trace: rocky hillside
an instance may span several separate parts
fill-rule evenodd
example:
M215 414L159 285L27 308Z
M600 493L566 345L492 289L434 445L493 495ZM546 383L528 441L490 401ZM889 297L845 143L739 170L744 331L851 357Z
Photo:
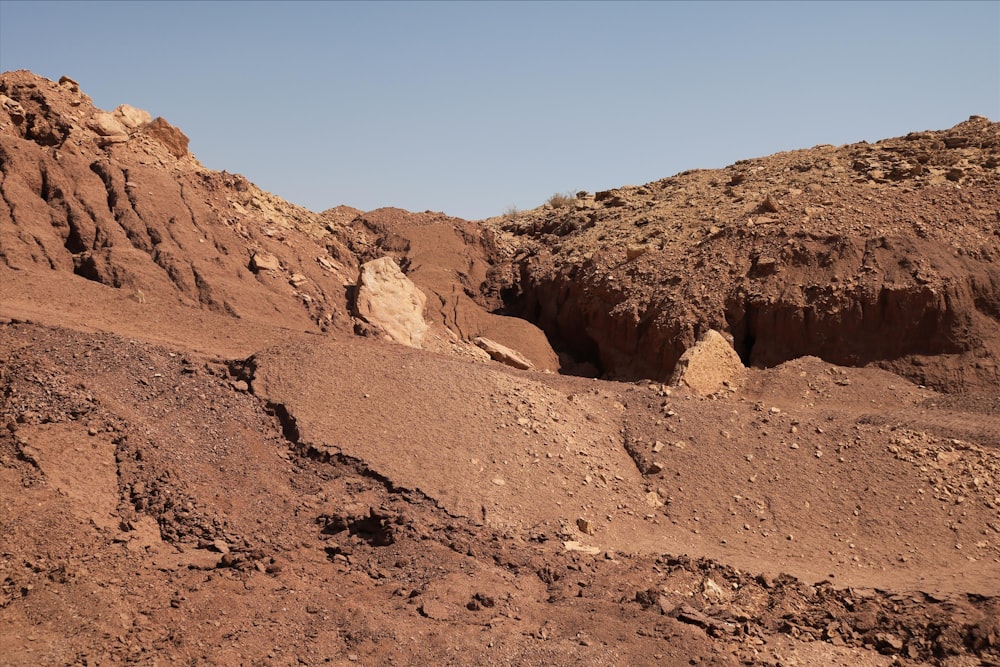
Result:
M402 263L418 286L432 297L428 317L434 328L423 347L489 360L489 355L471 343L481 337L521 348L533 366L556 371L558 363L542 332L523 320L491 314L471 299L478 294L493 252L480 227L442 214L414 214L394 208L364 213L343 205L317 214L262 191L241 176L205 169L188 150L188 138L165 120L125 104L109 112L94 107L75 81L64 76L58 84L27 72L7 72L0 80L0 268L12 271L8 285L29 275L33 287L51 281L85 279L112 289L131 303L170 309L180 307L213 312L246 322L278 322L295 330L383 335L384 329L354 309L360 263L389 255ZM30 301L22 289L5 296Z
M975 116L946 131L912 133L902 138L843 146L822 146L739 162L721 170L695 170L642 186L556 197L546 206L485 221L504 240L508 260L493 273L511 311L540 324L561 350L613 377L668 379L679 357L708 328L726 332L747 365L768 366L809 354L842 365L876 364L928 385L954 390L995 387L1000 381L1000 124Z
M998 396L998 128L984 119L871 145L823 146L605 192L555 198L539 209L479 222L397 209L308 211L262 191L238 175L204 169L179 128L131 106L97 110L75 82L10 71L0 75L0 662L6 665L688 665L1000 665L1000 400Z

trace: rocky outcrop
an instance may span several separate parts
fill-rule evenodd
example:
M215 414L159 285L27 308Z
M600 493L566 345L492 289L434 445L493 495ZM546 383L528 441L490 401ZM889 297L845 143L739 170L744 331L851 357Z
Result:
M187 138L163 119L149 121L149 113L123 104L110 113L97 108L70 78L58 84L27 72L7 72L0 76L0 265L23 276L33 272L63 272L70 279L87 279L147 301L172 301L250 320L280 317L285 325L315 330L352 327L343 286L357 276L354 256L319 216L262 191L239 176L205 169L187 151ZM290 282L296 273L309 281Z
M127 104L122 104L115 108L114 114L121 124L131 130L137 129L151 123L152 119L151 115L146 111Z
M157 140L176 158L182 158L188 154L189 138L177 128L169 124L163 117L158 117L141 128L143 132Z
M723 170L697 170L643 186L579 195L572 205L542 208L488 221L507 256L507 269L493 271L494 291L506 297L508 310L540 325L559 348L579 360L593 362L607 377L669 379L681 355L709 328L729 333L744 364L767 367L808 354L842 365L877 364L938 388L991 387L1000 384L1000 170L1000 125L975 116L948 131L918 133L873 144L823 146L737 163Z
M388 256L362 264L358 280L355 307L355 315L391 340L412 347L419 348L428 328L423 316L427 298L402 272L397 264Z
M744 382L747 371L729 341L721 334L714 330L708 330L696 344L684 352L676 364L670 383L675 386L684 386L701 395L708 395L727 390L737 390Z

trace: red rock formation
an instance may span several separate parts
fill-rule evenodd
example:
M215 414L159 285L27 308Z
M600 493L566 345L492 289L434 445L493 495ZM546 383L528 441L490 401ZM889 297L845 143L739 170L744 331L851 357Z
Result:
M515 311L541 325L563 350L598 363L610 377L668 379L678 358L706 329L728 330L744 362L764 367L809 354L844 365L882 364L921 382L951 389L996 386L1000 377L1000 125L975 116L952 129L836 148L829 146L742 161L724 170L694 171L643 186L580 196L573 206L547 207L487 221L506 242L510 271L492 273Z

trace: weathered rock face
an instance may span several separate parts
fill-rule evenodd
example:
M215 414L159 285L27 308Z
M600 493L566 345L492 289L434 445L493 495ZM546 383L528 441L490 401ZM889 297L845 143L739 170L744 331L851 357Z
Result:
M142 127L143 132L156 139L165 146L172 155L177 158L181 158L187 155L189 141L188 137L161 117L159 117Z
M358 280L355 311L356 316L374 327L395 342L419 349L428 328L423 316L427 298L402 272L397 264L388 256L362 264Z
M684 386L701 395L708 395L729 389L736 390L741 386L746 376L747 370L731 345L720 332L709 330L699 340L696 344L683 353L676 365L670 383L676 386Z
M709 328L730 333L743 363L767 367L808 354L842 365L878 364L936 388L987 387L1000 384L1000 124L975 116L948 131L919 133L877 143L819 147L740 162L724 170L689 172L651 184L580 196L572 206L548 207L487 221L506 245L509 270L493 272L496 292L506 294L509 310L539 324L562 349L597 364L610 377L668 379L683 353Z
M356 260L320 216L263 192L239 176L207 170L187 152L187 138L161 118L150 122L148 113L122 104L113 114L97 109L70 78L58 84L25 71L0 74L0 270L62 272L100 283L148 301L173 300L246 319L280 318L290 325L316 329L351 329L343 286L356 276ZM302 275L306 281L291 282L294 275Z

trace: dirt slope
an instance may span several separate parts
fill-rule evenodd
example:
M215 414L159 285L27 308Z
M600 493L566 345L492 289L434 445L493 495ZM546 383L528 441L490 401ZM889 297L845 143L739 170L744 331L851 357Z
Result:
M699 172L615 194L479 224L438 214L339 207L317 214L292 206L231 175L201 168L178 130L127 107L102 116L72 81L54 83L21 71L0 76L0 379L0 664L427 665L781 665L1000 664L1000 413L993 379L996 247L988 213L995 213L993 125L977 119L946 132L884 142L887 147L945 145L894 185L892 167L909 154L874 146L825 147L738 164L726 172ZM426 296L429 332L423 350L390 343L351 313L359 265L388 254ZM728 334L751 367L707 394L646 379L627 383L552 373L568 369L656 377L709 324ZM777 195L777 213L738 213L699 234L675 197L683 186L695 212L725 202L711 181L746 172L742 197L771 180L811 173L822 187ZM804 236L761 219L790 215L811 196L826 210L864 209L834 220L816 212ZM488 336L532 360L535 370L515 370L490 360L470 340ZM846 300L871 289L886 291L880 316L850 328ZM940 223L923 236L894 221L907 200ZM845 219L872 225L888 243L850 260L870 232L842 227ZM561 359L535 325L492 312L519 307L552 331ZM534 224L594 218L557 238ZM878 165L837 171L854 153L877 156ZM681 338L664 337L672 313L680 313ZM645 308L661 313L637 329L632 315ZM742 290L741 306L727 310L727 290ZM906 336L885 333L893 311ZM637 210L663 213L637 226ZM774 315L797 302L800 315Z

